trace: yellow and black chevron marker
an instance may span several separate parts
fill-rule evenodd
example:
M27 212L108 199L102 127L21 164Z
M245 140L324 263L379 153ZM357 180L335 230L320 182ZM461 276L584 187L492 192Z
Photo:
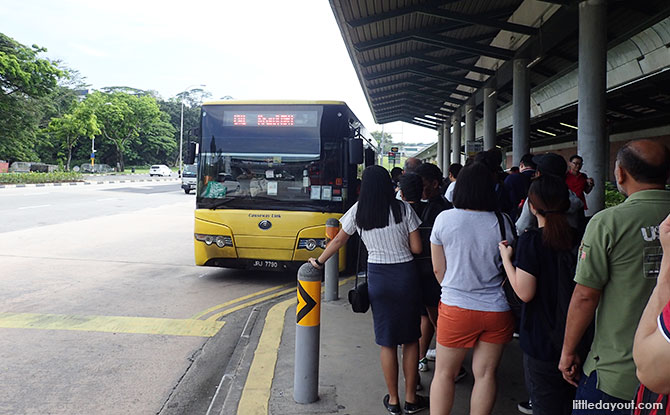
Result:
M297 325L310 327L313 326L318 326L320 323L320 310L321 288L321 281L298 281L298 304L296 310Z

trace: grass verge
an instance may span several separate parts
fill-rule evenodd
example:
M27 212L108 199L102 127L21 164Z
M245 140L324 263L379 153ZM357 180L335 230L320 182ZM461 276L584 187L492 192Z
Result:
M0 184L30 184L49 183L72 182L84 181L80 173L70 172L59 172L45 173L31 172L29 173L6 173L0 174Z

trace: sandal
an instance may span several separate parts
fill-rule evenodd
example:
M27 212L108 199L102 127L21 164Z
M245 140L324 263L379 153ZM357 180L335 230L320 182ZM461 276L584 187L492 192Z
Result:
M400 407L399 403L395 404L390 404L389 402L390 398L390 394L386 394L383 399L383 403L388 412L393 415L399 415L402 413Z

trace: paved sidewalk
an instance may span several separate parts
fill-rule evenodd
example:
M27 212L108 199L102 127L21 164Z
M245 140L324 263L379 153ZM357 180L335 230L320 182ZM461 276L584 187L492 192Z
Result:
M319 400L311 404L296 404L293 399L296 305L291 305L286 312L269 404L269 414L275 415L298 414L342 414L359 415L387 413L382 403L383 396L387 393L380 365L379 348L374 342L372 315L370 311L364 314L353 313L346 299L348 290L353 286L353 282L340 287L340 300L321 303L321 314L319 384ZM517 415L517 402L527 399L523 384L521 352L516 339L506 347L498 374L498 395L492 415ZM469 401L473 382L470 355L464 363L469 376L456 385L456 396L453 414L469 414ZM420 373L424 390L420 394L428 395L434 367L431 362L429 372ZM404 396L402 374L400 380L401 389L400 396ZM429 414L427 410L419 413Z

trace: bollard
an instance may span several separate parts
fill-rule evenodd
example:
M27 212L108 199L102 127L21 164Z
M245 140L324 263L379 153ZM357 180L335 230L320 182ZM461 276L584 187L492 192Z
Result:
M305 263L299 268L297 276L298 282L297 290L298 304L296 310L296 332L294 370L294 400L298 403L311 403L318 400L318 380L319 364L320 330L321 272L309 263Z
M335 252L325 263L325 301L334 301L339 299L339 288L338 284L339 276L339 252ZM328 244L333 239L334 239L339 231L339 221L334 218L329 218L326 223L326 240Z

